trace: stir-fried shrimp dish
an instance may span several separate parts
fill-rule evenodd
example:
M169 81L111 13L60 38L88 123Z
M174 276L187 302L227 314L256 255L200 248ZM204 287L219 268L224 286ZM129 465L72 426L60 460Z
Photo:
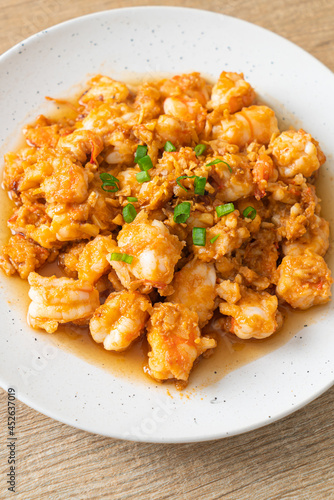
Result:
M243 339L264 339L276 333L285 321L282 311L291 308L303 310L330 300L332 278L324 258L329 245L329 224L320 214L320 202L314 185L319 169L327 160L317 141L303 129L280 131L274 110L258 103L255 91L241 73L223 72L213 86L196 72L132 86L98 74L89 81L85 92L75 101L53 100L65 110L58 118L41 116L24 128L25 146L5 156L3 185L15 205L7 224L13 234L0 252L0 266L7 276L17 274L30 285L28 319L30 326L56 335L60 325L69 323L88 328L93 339L109 351L125 351L138 339L146 336L149 348L146 371L154 380L163 381L169 379L186 382L194 365L202 355L209 357L217 346L219 334L210 333L209 322L218 317L222 336L227 334ZM43 275L42 268L57 261L61 277Z

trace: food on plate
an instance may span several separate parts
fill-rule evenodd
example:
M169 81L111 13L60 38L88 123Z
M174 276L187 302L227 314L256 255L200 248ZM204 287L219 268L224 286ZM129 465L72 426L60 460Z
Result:
M218 336L210 332L210 322L219 320L221 336L228 334L243 339L264 339L278 332L284 322L283 308L304 309L330 301L332 278L324 258L329 245L329 224L320 214L320 203L314 184L318 171L326 159L317 141L304 130L279 130L274 110L257 102L255 91L242 74L223 71L213 86L198 73L185 74L162 80L146 81L136 86L116 81L107 76L97 75L89 81L85 92L75 101L55 101L64 109L60 117L40 117L24 128L25 146L5 156L3 183L15 205L8 223L12 235L0 252L0 266L7 276L17 274L30 285L28 319L30 325L56 335L59 325L70 323L88 328L93 339L109 351L125 351L139 338L146 337L149 346L146 372L157 381L172 379L186 384L193 367L203 355L209 357L217 346ZM57 262L60 277L41 275L51 262Z

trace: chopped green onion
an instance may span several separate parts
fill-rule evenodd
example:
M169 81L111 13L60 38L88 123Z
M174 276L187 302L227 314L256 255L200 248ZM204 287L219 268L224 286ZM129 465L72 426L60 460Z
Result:
M232 213L235 209L234 204L232 203L228 203L226 204L217 206L216 209L216 210L218 217L221 217L230 213Z
M167 152L174 152L176 151L176 147L171 143L173 142L167 141L164 146L164 150Z
M135 153L134 162L137 163L138 163L138 159L139 160L145 156L147 155L147 153L148 147L144 145L138 145L137 149Z
M123 208L123 217L125 222L127 223L131 223L136 217L137 213L135 207L130 203Z
M217 235L210 240L210 243L213 244L215 243L215 240L216 242L220 235L221 234L219 234Z
M151 158L147 155L138 160L137 162L139 166L142 171L146 171L152 168L153 168L153 164Z
M228 168L231 173L233 172L233 171L230 165L226 162L220 159L216 159L206 165L207 166L212 166L219 163L224 163Z
M128 198L127 196L127 201L132 202L137 202L138 200L138 198L137 197L133 197L129 196Z
M137 181L141 183L147 182L151 180L150 174L146 171L142 171L138 173L137 172L136 177Z
M115 177L112 175L108 173L100 173L100 178L102 182L102 186L101 187L104 191L109 192L115 192L119 190L119 186L117 185L120 181ZM106 187L110 187L113 189L106 189Z
M176 179L177 184L183 189L186 191L188 191L187 188L184 187L180 182L180 180L187 178L192 179L192 178L196 178L196 176L191 176L183 175L185 176L181 176Z
M202 144L198 144L194 149L195 153L197 157L203 154L205 151L207 147L206 145Z
M196 176L194 183L195 191L194 191L196 195L204 195L205 191L205 187L207 179L204 177L202 177Z
M111 253L109 260L112 261L120 261L125 262L129 264L131 264L133 260L133 256L131 256L125 253Z
M173 218L174 222L179 223L185 223L187 219L188 219L190 215L191 203L189 202L183 202L181 203L175 207L174 212L174 216Z
M250 206L248 206L243 212L243 216L249 218L249 219L254 220L256 216L257 213L254 207Z
M206 242L206 229L204 228L194 227L192 233L192 237L194 245L199 246L205 246Z

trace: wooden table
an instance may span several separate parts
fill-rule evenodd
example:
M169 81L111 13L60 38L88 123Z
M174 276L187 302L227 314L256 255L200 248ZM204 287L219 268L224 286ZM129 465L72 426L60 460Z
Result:
M321 397L293 415L277 423L247 434L209 443L174 445L160 445L125 442L88 434L54 421L21 404L17 403L18 429L18 463L17 494L6 491L7 452L5 439L6 393L0 392L0 498L16 497L23 500L90 499L157 499L236 499L259 500L280 499L334 499L334 387ZM242 18L276 32L301 46L334 70L334 0L305 0L299 3L286 0L209 0L205 3L199 0L162 1L132 0L0 0L0 53L27 36L61 21L98 10L139 5L177 5L202 8Z

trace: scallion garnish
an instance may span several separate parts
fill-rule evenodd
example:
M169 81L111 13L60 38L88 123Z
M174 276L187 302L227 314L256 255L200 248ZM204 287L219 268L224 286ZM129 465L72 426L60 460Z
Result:
M206 242L206 229L204 228L194 227L192 233L193 244L197 246L205 246Z
M183 179L190 178L188 179L196 178L196 176L192 176L182 175L184 176L179 176L176 180L177 184L183 189L186 191L188 191L187 188L186 188L179 182Z
M203 154L205 151L207 147L206 145L202 144L198 144L194 149L195 153L197 157Z
M194 193L197 195L204 195L205 191L205 187L207 179L204 177L195 176L194 186L195 188Z
M216 242L220 235L221 234L219 234L217 235L210 240L210 243L213 244L215 243L215 240Z
M174 222L179 223L185 223L187 219L188 219L190 215L191 203L189 202L183 202L181 203L175 207L174 212L174 216L173 218Z
M234 204L232 203L228 203L226 204L217 206L216 209L216 210L218 217L221 217L230 213L232 213L235 209Z
M216 159L206 165L207 166L212 166L219 163L224 163L228 168L231 173L233 172L233 171L230 165L226 162L220 159Z
M167 141L164 146L164 150L167 152L174 152L176 151L176 147L171 143L173 142Z
M254 220L256 216L257 213L254 207L250 206L248 206L243 212L243 216L252 220Z
M117 184L121 183L120 182L117 178L112 175L108 173L100 173L100 178L102 182L102 186L101 187L104 191L113 193L119 190L119 186ZM107 189L107 187L111 187L111 189Z
M110 261L120 261L125 262L129 264L131 264L133 260L133 256L129 255L125 253L111 253L110 257L109 258Z
M134 162L137 163L138 163L138 159L139 160L145 156L147 155L147 153L148 147L144 145L138 145L137 149L135 153Z
M127 223L131 223L136 217L137 213L135 207L130 203L123 208L123 217L125 222Z
M132 202L137 202L138 200L138 198L137 197L133 197L129 196L128 198L127 196L127 201Z
M150 156L146 155L145 156L139 159L138 160L137 162L139 166L142 171L146 171L154 167L151 159Z
M138 182L142 183L147 182L151 180L150 174L146 171L145 170L140 172L139 171L136 175L136 178Z

